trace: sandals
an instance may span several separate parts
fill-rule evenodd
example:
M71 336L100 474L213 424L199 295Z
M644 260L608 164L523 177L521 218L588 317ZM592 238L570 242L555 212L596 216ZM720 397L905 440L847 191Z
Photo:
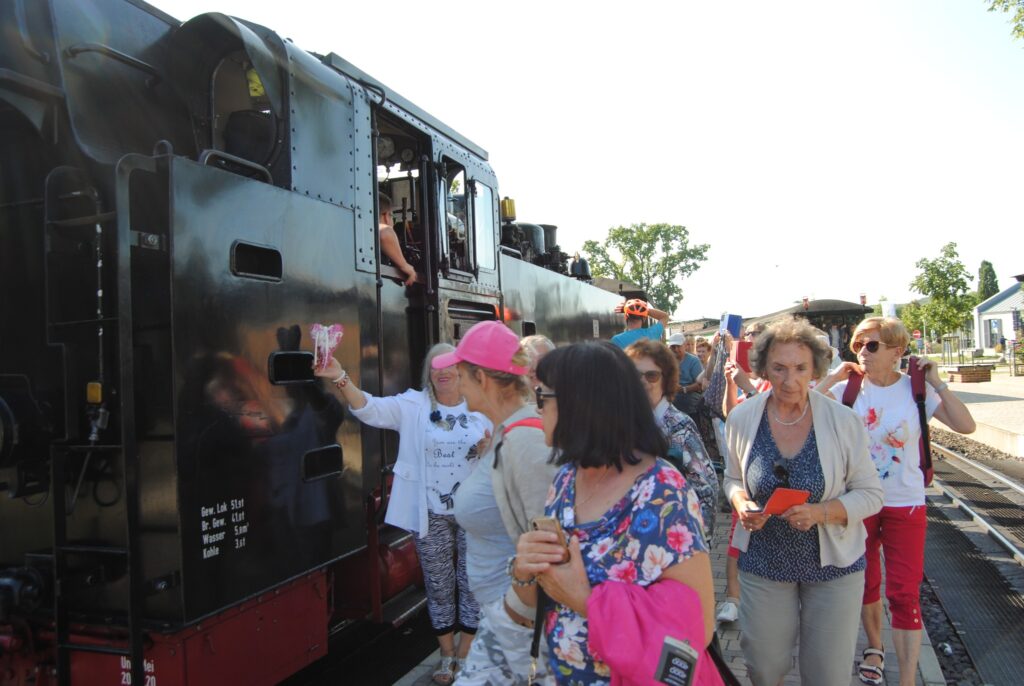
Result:
M454 682L455 676L455 672L458 666L458 659L454 656L446 656L442 655L438 668L434 671L431 678L433 683L443 686L449 686Z
M863 659L858 668L858 677L861 682L873 686L882 686L884 683L884 672L885 666L884 657L885 655L884 650L870 647L865 649L862 654ZM876 656L880 658L881 662L878 666L868 664L864 661L870 656Z

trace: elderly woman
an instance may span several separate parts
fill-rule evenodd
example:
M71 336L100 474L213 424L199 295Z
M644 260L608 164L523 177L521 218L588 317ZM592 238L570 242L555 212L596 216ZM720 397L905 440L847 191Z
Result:
M435 359L434 366L458 365L461 391L470 409L482 412L496 428L488 446L482 453L479 467L465 480L456 497L455 516L467 535L469 584L482 609L477 638L458 675L459 686L525 683L529 667L529 651L536 608L513 589L507 571L519 535L528 529L532 518L543 513L544 501L555 472L535 408L525 400L529 395L525 379L529 360L514 333L498 321L480 322L468 330L453 353ZM553 682L551 675L538 674L539 682Z
M707 453L694 420L673 406L670 401L678 385L679 367L675 356L663 342L646 339L641 339L627 347L625 351L636 367L657 423L669 444L667 458L684 476L699 498L706 540L710 546L713 535L719 488L718 480L712 463Z
M894 318L873 317L863 320L853 332L850 348L859 362L845 362L815 388L847 403L845 391L850 374L863 374L863 382L852 404L870 435L870 453L884 489L884 505L880 513L867 519L867 564L862 616L869 647L864 652L858 675L863 683L883 684L884 650L882 643L881 567L878 546L884 548L886 594L892 615L892 635L899 663L900 686L913 685L920 650L922 629L919 600L927 522L924 478L920 468L919 448L921 433L919 412L913 398L910 377L898 371L898 364L911 338L901 321ZM934 417L958 433L972 433L976 424L965 406L939 378L935 363L922 357L916 363L924 371L927 384L925 404L927 418Z
M862 522L882 508L882 488L868 452L868 437L857 414L817 393L809 393L810 379L823 377L828 367L828 348L803 319L789 318L772 325L757 336L750 355L754 374L771 382L771 390L750 397L729 414L726 426L727 459L725 490L741 520L733 542L741 551L738 563L743 601L740 610L743 650L753 686L776 686L791 668L791 654L799 636L800 672L805 682L820 686L847 686L854 655L865 567L865 533ZM805 490L811 493L806 504L791 506L777 518L761 512L774 491L780 487Z
M527 372L527 377L528 387L531 389L540 384L536 376L536 368L543 356L555 349L556 345L547 337L539 334L534 334L521 339L520 343L528 359Z
M712 350L710 342L703 336L696 336L694 345L695 349L694 353L699 359L703 368L706 368L711 356Z
M459 390L458 373L453 363L436 369L431 363L455 349L449 344L437 344L429 350L424 363L421 390L411 389L396 396L376 397L359 389L335 358L317 375L331 380L348 403L353 415L363 423L379 428L399 431L400 439L392 489L385 518L387 523L413 532L426 587L428 612L441 649L441 663L433 675L434 682L443 686L452 683L458 660L468 653L479 620L479 606L471 591L466 566L466 534L456 521L453 496L470 475L477 460L479 444L491 428L491 422L483 415L469 409ZM455 631L461 631L463 638L457 647L455 643Z
M666 443L644 401L646 395L632 361L609 342L584 342L555 350L543 359L537 371L543 385L536 389L546 440L557 452L560 469L547 499L546 514L557 521L570 541L567 564L562 564L567 553L553 531L531 531L521 536L510 572L517 587L533 589L537 581L555 603L544 619L551 669L563 684L608 684L612 671L629 669L604 660L650 649L659 654L664 633L641 636L635 631L621 632L622 624L610 620L600 599L612 594L627 603L623 592L639 591L627 597L640 603L650 594L679 592L681 603L670 602L674 612L632 613L634 629L645 621L670 625L670 635L686 638L700 651L713 638L713 591L710 562L702 532L699 501L677 470L658 455L666 455ZM599 611L604 620L588 626L589 619ZM625 645L636 646L636 651L618 649Z

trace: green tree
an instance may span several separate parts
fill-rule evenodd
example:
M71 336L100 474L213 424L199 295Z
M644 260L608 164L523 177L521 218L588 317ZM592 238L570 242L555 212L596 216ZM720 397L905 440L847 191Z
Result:
M594 276L628 280L641 287L655 306L671 313L683 299L683 291L680 282L699 268L706 259L709 244L690 244L688 230L680 225L642 223L611 228L604 243L588 239L581 248L587 257Z
M983 260L980 265L978 279L978 298L979 302L986 300L999 292L998 285L998 281L993 266L990 262Z
M950 333L962 327L968 322L971 311L977 302L977 294L970 289L969 283L973 278L959 259L955 243L951 242L942 247L939 258L931 259L923 258L914 265L921 271L910 283L910 289L929 297L929 301L921 306L923 317L929 328L940 334Z
M996 11L1000 11L1004 13L1014 13L1011 22L1013 27L1011 32L1016 39L1024 39L1024 0L989 0L989 6L988 11L992 12Z
M925 331L924 313L922 304L918 301L913 301L899 308L898 314L908 331L920 330Z

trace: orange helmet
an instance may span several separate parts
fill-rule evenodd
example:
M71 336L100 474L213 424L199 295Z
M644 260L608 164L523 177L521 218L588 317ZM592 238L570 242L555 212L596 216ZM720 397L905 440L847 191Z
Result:
M631 299L626 301L623 307L624 314L628 316L633 316L644 317L648 316L648 305L645 301L638 299Z

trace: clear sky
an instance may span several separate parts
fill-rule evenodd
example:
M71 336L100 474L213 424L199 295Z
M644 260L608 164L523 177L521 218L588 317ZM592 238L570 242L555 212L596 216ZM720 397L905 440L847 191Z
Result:
M1002 289L1024 270L1024 136L1024 42L1013 41L1005 14L987 13L984 0L877 0L854 3L794 2L534 2L340 2L233 0L159 0L154 4L180 19L215 10L263 24L309 51L338 53L487 149L503 195L515 197L520 220L558 224L562 249L571 254L588 238L603 239L611 225L662 222L686 225L693 241L711 244L705 266L683 282L685 297L675 314L685 319L734 312L751 317L788 306L802 297L908 301L917 258L937 256L942 245L955 240L964 263L975 276L982 259L993 262Z

